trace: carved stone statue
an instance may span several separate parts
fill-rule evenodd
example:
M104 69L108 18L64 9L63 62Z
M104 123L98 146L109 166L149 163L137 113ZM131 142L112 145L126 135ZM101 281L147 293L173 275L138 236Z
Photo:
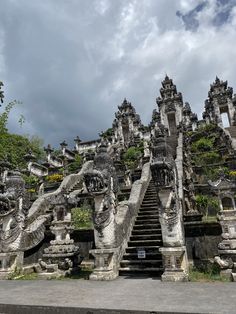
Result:
M89 193L94 196L95 204L95 208L93 218L95 231L95 241L96 247L103 248L108 248L115 247L115 220L114 218L116 210L116 195L118 186L117 185L117 179L115 169L111 157L108 155L106 143L103 141L99 147L97 155L94 160L94 168L90 171L84 174L85 184Z

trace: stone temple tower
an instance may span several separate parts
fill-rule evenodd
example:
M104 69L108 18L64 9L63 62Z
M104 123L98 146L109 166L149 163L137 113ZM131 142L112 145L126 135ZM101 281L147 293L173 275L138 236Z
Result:
M160 115L161 119L161 123L168 129L169 135L169 136L176 135L178 126L182 120L182 113L183 105L182 94L178 92L177 93L176 85L174 85L172 79L171 79L166 75L165 79L163 80L161 89L160 90L161 97L158 97L156 101L159 108Z
M140 131L141 123L140 116L136 113L135 109L130 102L128 102L125 98L123 102L119 107L118 105L118 111L115 115L116 118L113 122L113 128L115 137L115 141L118 141L126 147L128 147L135 137L140 137L141 133Z
M226 115L228 127L236 126L236 101L235 96L233 99L233 88L229 87L227 81L223 81L216 77L215 82L210 86L210 90L208 94L208 98L205 102L205 110L203 113L203 119L208 123L216 123L221 127L225 127L223 119L223 116Z

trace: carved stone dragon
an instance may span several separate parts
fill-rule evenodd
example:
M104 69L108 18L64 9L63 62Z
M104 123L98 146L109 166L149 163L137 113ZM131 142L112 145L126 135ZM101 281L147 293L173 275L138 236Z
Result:
M97 248L112 248L116 247L115 226L116 202L116 196L118 187L117 178L112 158L108 155L107 150L107 144L103 141L98 148L97 156L95 156L93 168L89 171L84 174L85 184L89 193L94 196L95 204L95 208L93 216L93 219L95 231L95 243Z
M25 184L21 174L17 171L9 171L4 182L1 182L0 205L0 252L24 251L33 247L39 243L43 239L45 230L44 223L46 220L46 216L40 217L30 224L27 223L27 214L29 206L29 200L25 191Z

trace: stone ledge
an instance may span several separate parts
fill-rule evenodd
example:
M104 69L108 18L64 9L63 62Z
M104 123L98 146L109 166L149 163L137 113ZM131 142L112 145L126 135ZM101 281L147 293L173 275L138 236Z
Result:
M152 311L132 310L110 309L100 309L88 308L72 307L40 306L32 305L4 304L0 304L0 314L33 314L31 313L38 314L186 314L186 312L168 311ZM197 314L207 314L207 312L192 312L192 313ZM190 314L191 312L187 312Z

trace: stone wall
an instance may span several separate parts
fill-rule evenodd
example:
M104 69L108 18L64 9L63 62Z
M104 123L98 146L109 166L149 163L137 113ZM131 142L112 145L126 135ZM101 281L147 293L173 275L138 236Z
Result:
M185 223L185 231L187 251L189 260L191 264L197 264L202 261L202 262L206 262L207 260L212 259L218 254L218 249L217 247L221 240L221 228L218 222L210 223L194 222L192 223ZM94 259L89 253L90 249L94 248L94 234L93 230L76 230L72 233L72 237L74 240L76 245L80 246L80 251L85 260ZM24 263L27 265L32 263L36 263L43 253L43 249L49 246L49 243L53 238L49 230L48 232L47 230L45 238L38 246L32 249L25 252L24 259Z
M92 230L76 230L71 234L71 238L74 239L76 247L77 246L79 246L81 255L84 259L85 260L93 259L93 257L89 255L89 250L90 250L94 248L94 231ZM39 258L42 258L43 250L50 245L50 241L54 239L54 237L49 230L46 232L44 240L37 246L25 252L24 253L24 264L27 265L34 263L37 263Z
M214 256L218 255L218 245L221 240L221 229L220 224L216 222L211 223L195 222L190 223L185 223L185 230L186 244L188 257L190 264L197 266L201 263L205 263L210 260L214 259Z

